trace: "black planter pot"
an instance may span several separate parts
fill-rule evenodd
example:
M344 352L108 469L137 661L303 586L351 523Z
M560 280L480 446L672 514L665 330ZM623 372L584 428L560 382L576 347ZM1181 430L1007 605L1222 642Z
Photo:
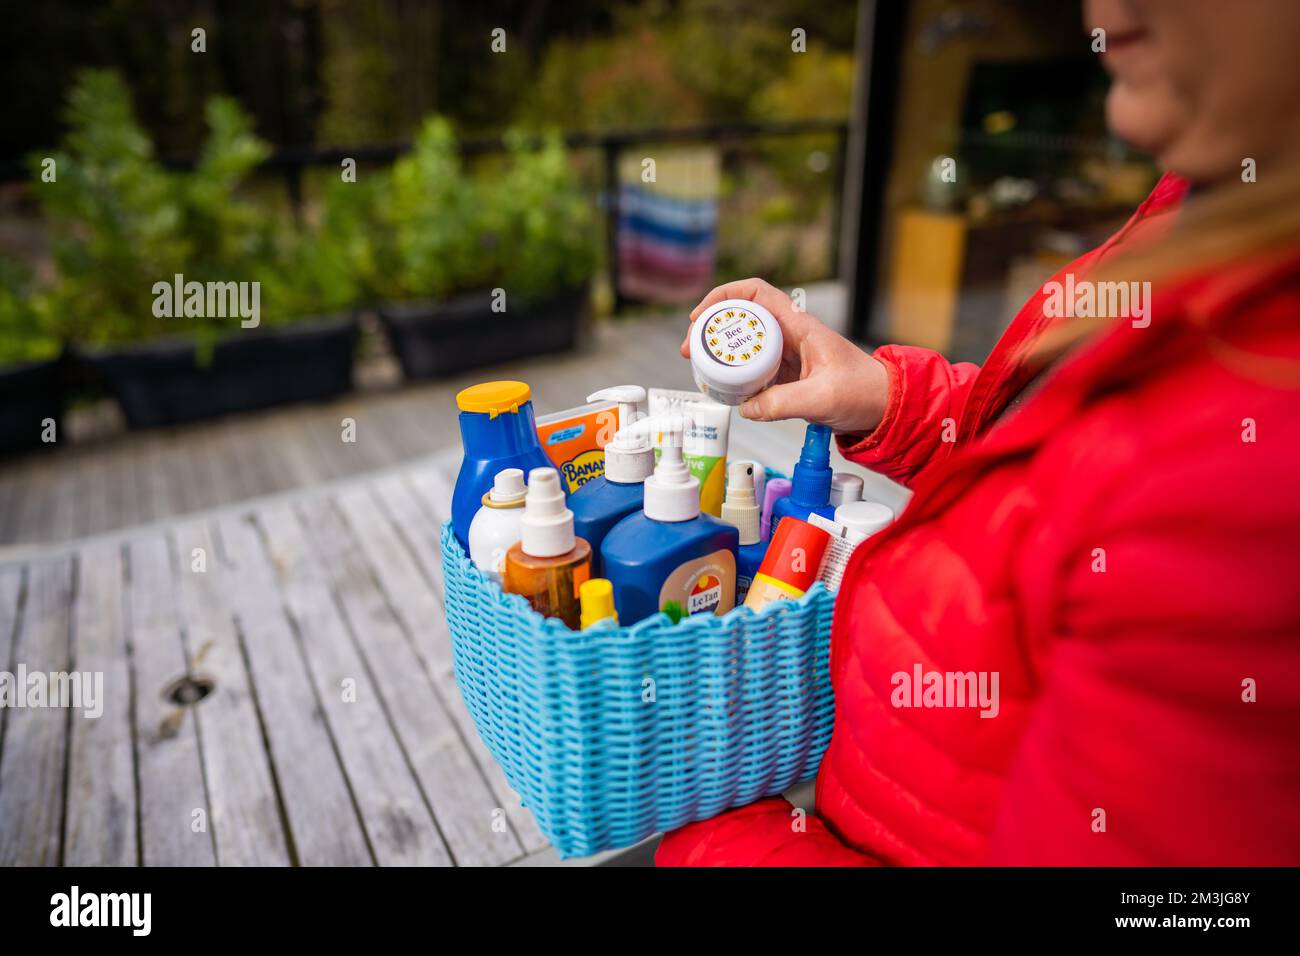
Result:
M578 330L586 313L588 293L585 288L572 290L544 302L492 312L492 296L489 292L469 294L441 302L383 303L377 310L406 378L413 379L441 376L514 359L568 350L576 345Z
M198 365L193 341L189 339L158 341L109 350L80 352L79 359L100 377L121 406L129 425L134 428L162 426L294 402L329 398L351 389L352 361L360 327L354 315L309 319L281 328L250 330L217 343L209 365Z
M0 456L41 447L57 447L54 443L42 442L46 419L55 421L56 438L61 427L64 402L64 362L61 358L48 361L26 363L0 368Z

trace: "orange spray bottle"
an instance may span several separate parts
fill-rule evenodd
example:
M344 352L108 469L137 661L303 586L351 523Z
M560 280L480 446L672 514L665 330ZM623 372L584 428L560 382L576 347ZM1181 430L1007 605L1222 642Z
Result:
M507 551L503 580L503 590L524 596L533 608L545 616L561 618L571 629L578 629L580 622L580 586L591 577L591 549L587 541L575 536L573 514L567 507L557 471L552 468L534 468L530 472L523 516L521 520L521 539Z

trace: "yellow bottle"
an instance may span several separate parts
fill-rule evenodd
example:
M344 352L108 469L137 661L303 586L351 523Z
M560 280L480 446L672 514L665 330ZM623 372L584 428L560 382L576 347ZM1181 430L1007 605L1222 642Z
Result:
M581 608L581 626L584 630L603 620L611 620L617 625L618 618L614 604L612 583L606 578L593 578L583 583L579 588Z
M535 468L530 471L524 511L521 523L521 539L510 548L506 555L503 583L504 591L524 596L534 609L545 616L561 618L569 628L577 629L581 623L579 588L590 578L591 550L588 542L574 534L573 514L566 506L557 471L552 468Z

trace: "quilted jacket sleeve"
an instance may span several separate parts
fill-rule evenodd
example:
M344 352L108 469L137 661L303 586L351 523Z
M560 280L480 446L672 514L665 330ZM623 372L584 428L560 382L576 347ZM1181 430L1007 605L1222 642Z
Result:
M880 863L844 845L815 816L797 817L793 806L782 797L773 797L720 815L709 820L687 825L665 836L656 854L656 866L872 866Z
M947 456L954 446L952 438L980 366L970 363L951 363L936 351L918 347L890 345L876 350L873 356L885 365L889 378L889 392L885 414L879 426L866 436L840 435L836 439L844 457L905 485L910 485L925 468Z

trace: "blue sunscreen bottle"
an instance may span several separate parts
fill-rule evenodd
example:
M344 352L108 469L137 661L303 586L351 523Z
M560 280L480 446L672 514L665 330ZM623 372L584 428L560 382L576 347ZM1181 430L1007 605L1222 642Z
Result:
M529 385L516 381L494 381L466 388L456 395L464 455L453 492L451 517L454 531L463 548L468 552L469 527L482 504L483 495L491 489L497 473L506 468L518 468L527 474L534 468L553 468L542 447L537 434Z
M755 489L755 467L752 461L737 461L729 464L727 474L726 496L721 508L721 517L723 521L736 527L739 537L737 568L736 604L743 603L754 576L761 564L767 548L760 535L760 512Z
M644 481L644 510L623 518L607 534L601 548L603 575L611 581L620 621L627 626L663 610L675 621L695 613L724 614L735 606L738 529L700 511L699 484L683 460L682 443L686 423L680 415L639 421L633 428L658 435L661 456L653 474Z
M619 428L614 438L604 449L604 474L587 482L570 497L569 506L574 515L575 533L590 544L593 554L593 575L599 576L603 573L599 559L599 550L607 533L622 519L643 508L644 481L653 473L655 465L654 450L645 432L630 427L642 418L646 392L642 386L629 385L605 389L588 396L588 402L613 401L617 403Z
M806 521L811 512L833 520L835 507L829 501L833 473L830 464L830 450L831 430L825 425L809 424L800 457L793 470L790 494L776 501L772 509L771 527L774 531L782 518L790 516Z

